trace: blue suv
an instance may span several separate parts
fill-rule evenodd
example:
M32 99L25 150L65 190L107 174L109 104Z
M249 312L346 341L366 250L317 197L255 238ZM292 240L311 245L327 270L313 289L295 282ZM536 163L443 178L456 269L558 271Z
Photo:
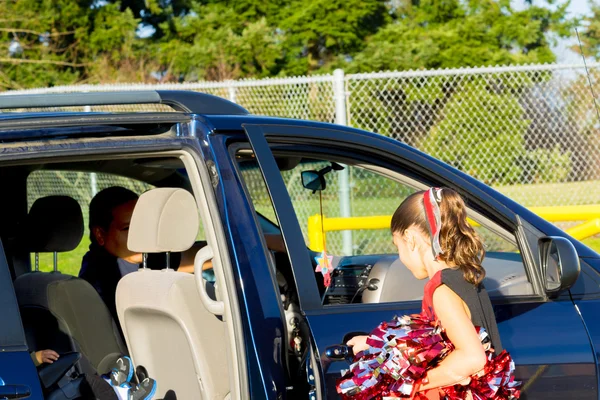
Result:
M336 380L348 366L346 342L351 336L365 332L396 315L419 311L424 282L416 280L400 262L392 247L359 246L342 250L332 242L328 245L335 267L329 287L315 270L319 248L309 241L307 217L324 210L327 216L338 207L334 176L343 170L367 188L376 181L381 191L366 194L355 215L372 215L372 204L388 199L389 214L410 193L431 186L450 186L466 199L469 215L487 244L485 283L493 302L503 345L513 356L525 399L598 399L598 350L600 346L600 255L553 225L475 179L403 143L369 132L330 124L250 115L244 108L220 98L201 93L167 91L0 96L0 178L5 189L0 199L0 302L3 316L0 328L0 398L69 399L86 397L80 387L83 375L106 372L107 360L116 354L128 354L158 382L157 399L170 391L179 398L336 399ZM49 190L41 209L30 207L30 178L46 171L105 174L135 181L145 190L172 188L193 194L195 206L187 215L197 214L202 227L196 238L199 246L194 275L168 270L147 274L143 270L127 275L117 288L118 321L111 317L95 292L84 280L58 272L67 268L59 254L74 249L82 241L84 220L81 212L61 188ZM174 112L81 112L84 106L127 105L170 106ZM35 367L29 353L51 347L63 355L56 364ZM54 253L54 272L38 271L38 253ZM310 183L301 181L301 175L322 178L322 204ZM362 232L391 243L388 232ZM212 261L212 271L199 273L206 261ZM152 251L170 254L182 250L166 248ZM43 111L66 106L72 111Z

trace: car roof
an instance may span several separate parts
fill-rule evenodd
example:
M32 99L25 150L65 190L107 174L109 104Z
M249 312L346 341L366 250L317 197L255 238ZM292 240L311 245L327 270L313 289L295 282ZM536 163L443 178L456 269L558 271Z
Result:
M52 117L56 116L58 112L50 112L46 111L44 112L0 112L0 120L12 120L16 119L37 118L43 118ZM73 112L61 111L59 115L65 116L78 117L82 117L90 113L82 112ZM107 114L106 112L101 114Z
M375 137L397 143L394 139L357 129L328 123L278 117L252 115L245 109L237 104L225 99L204 93L185 91L123 91L121 92L97 92L73 93L17 95L0 95L0 136L2 140L20 140L41 137L63 136L71 134L83 135L101 132L105 135L119 135L125 130L138 130L142 132L159 131L155 127L159 124L163 132L169 129L173 124L189 122L195 114L205 119L209 124L212 131L220 131L243 130L243 124L292 125L320 129L334 129ZM50 112L46 108L96 106L119 105L131 105L144 104L165 105L173 108L177 112L98 112L64 111ZM34 109L28 112L13 112L21 109Z
M177 111L196 114L215 114L244 115L249 113L246 109L237 104L217 96L204 93L188 91L151 90L149 91L87 92L80 93L38 94L15 95L5 94L0 95L0 110L11 110L27 108L76 107L144 104L167 105Z
M211 128L217 131L223 131L242 130L244 124L265 125L277 125L303 127L317 129L341 131L347 133L352 133L379 139L398 145L408 146L402 142L392 138L376 133L360 129L328 122L322 122L280 117L275 117L256 115L251 114L249 115L232 115L228 116L220 115L207 115L203 116L209 121Z

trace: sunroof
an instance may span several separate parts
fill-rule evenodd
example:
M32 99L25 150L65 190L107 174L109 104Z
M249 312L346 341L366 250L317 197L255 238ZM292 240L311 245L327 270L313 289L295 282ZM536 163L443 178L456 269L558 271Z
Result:
M39 117L33 116L29 118L0 118L0 142L29 140L43 138L69 138L87 136L93 137L106 136L151 135L161 134L167 132L176 124L189 122L191 118L189 114L175 113L145 113L125 114L116 118L114 114L98 114L83 113L72 115L55 115Z

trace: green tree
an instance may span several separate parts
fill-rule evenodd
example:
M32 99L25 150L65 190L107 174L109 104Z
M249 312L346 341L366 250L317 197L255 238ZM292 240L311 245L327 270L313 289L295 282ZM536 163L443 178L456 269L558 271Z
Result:
M117 4L122 12L129 10L133 13L134 17L140 20L143 25L151 27L154 31L151 36L155 39L161 38L166 34L174 29L174 17L186 15L190 12L195 0L110 0L107 2Z
M170 0L0 0L0 89L6 89L79 83L83 82L148 81L158 74L161 80L214 80L299 75L328 72L341 66L349 72L468 66L554 61L549 37L567 35L571 23L565 16L568 3L562 0L547 0L519 11L511 9L511 0ZM591 21L587 33L591 39L594 25ZM146 28L150 29L151 35L138 36Z
M513 9L509 0L471 0L467 1L451 0L400 0L394 12L395 20L367 39L366 48L354 56L348 67L351 71L360 72L384 70L431 69L492 65L553 62L555 57L551 50L550 33L568 37L573 22L567 18L566 9L569 3L565 2L554 8L531 5L523 10L517 11Z
M570 48L576 53L581 54L581 48L583 48L583 54L587 57L591 57L597 60L600 59L600 4L594 1L589 1L591 11L591 15L584 17L581 22L579 28L579 35L581 40L581 47L578 42Z
M557 145L547 148L538 147L529 149L526 144L526 136L532 122L518 98L508 86L503 90L498 87L494 88L480 78L474 78L457 90L445 107L438 121L421 143L421 149L490 185L503 185L507 184L561 182L568 178L572 170L571 153Z
M81 77L85 67L83 49L76 44L86 39L88 33L90 1L75 2L68 0L45 1L26 0L0 2L0 42L2 46L0 57L2 65L0 75L0 85L6 89L33 86L45 86L76 81Z
M280 27L285 34L286 65L282 73L288 75L308 74L320 70L327 69L359 51L364 47L366 38L375 33L389 21L389 13L384 1L380 0L294 0L287 10L287 14L281 22Z
M428 153L448 163L488 184L512 184L520 181L522 172L521 160L526 156L524 136L529 122L523 118L524 114L523 109L514 96L509 93L494 93L488 90L482 85L470 84L464 86L460 92L454 94L451 101L444 107L443 117L430 133L424 141L422 148Z
M96 1L50 0L10 0L0 2L0 58L0 88L5 89L52 86L85 82L96 82L108 80L123 72L122 67L125 62L137 62L141 43L135 36L135 30L139 22L130 11L121 12L119 3L95 6Z
M242 21L234 10L222 4L214 4L202 5L197 3L192 6L192 12L184 16L174 18L173 23L174 30L163 38L158 46L158 56L163 66L163 71L166 75L185 80L216 80L235 79L245 77L264 77L274 74L282 53L281 44L281 35L277 33L276 28L268 24L264 16L253 22Z
M264 2L253 0L234 1L192 1L189 12L180 16L174 16L167 22L160 23L159 28L164 34L161 40L160 53L165 72L174 77L196 77L200 79L227 79L245 77L260 77L276 75L301 75L323 70L349 54L353 54L363 47L365 38L377 31L388 20L388 11L383 0L353 0L349 1L334 0L275 0Z

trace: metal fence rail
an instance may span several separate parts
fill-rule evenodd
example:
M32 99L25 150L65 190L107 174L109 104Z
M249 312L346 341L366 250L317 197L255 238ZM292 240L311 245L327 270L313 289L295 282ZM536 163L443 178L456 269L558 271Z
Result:
M9 93L64 93L69 92L161 89L202 91L227 98L243 106L253 114L317 120L362 128L401 140L461 169L528 207L600 204L600 126L583 65L527 65L520 66L370 73L346 75L340 69L331 75L253 80L150 85L133 84L68 86L15 91ZM329 207L327 217L363 216L353 213L355 202L369 198L382 189L375 179L372 187L356 189L354 183L362 178L359 172L346 172L331 177L339 181L331 184L339 193L337 207ZM329 246L347 254L357 251L351 232L328 236ZM148 110L149 106L89 107L85 110L139 111ZM595 90L599 94L600 63L588 65ZM378 209L375 204L370 215L386 215L394 210ZM305 221L313 212L298 210L299 218ZM152 105L152 110L163 109Z
M360 217L334 218L322 218L320 214L316 214L308 218L307 227L308 245L311 250L319 252L325 250L324 245L327 241L327 232L350 230L389 230L393 215ZM534 207L529 210L550 222L559 222L586 221L566 229L566 233L579 240L600 234L600 205L561 206ZM479 226L477 222L470 220L468 221L475 227Z

